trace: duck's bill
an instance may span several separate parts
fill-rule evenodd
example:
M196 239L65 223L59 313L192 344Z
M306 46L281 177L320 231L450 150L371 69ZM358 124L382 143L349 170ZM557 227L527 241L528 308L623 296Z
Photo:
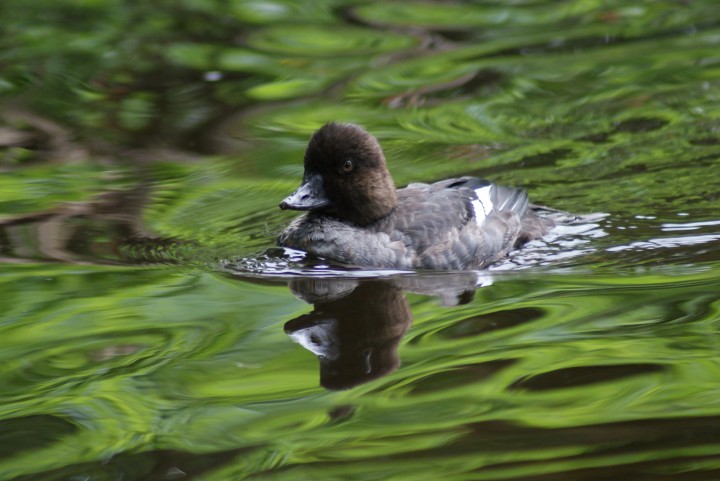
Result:
M280 203L280 209L303 210L313 210L322 208L326 206L330 203L326 196L321 176L316 174L314 175L306 176L302 185L294 192Z

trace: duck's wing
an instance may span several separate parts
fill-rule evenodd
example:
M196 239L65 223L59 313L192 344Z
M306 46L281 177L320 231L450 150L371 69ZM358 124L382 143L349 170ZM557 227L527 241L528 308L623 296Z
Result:
M437 269L454 269L481 268L506 254L513 246L521 227L521 220L528 211L529 201L525 191L497 185L483 179L468 177L450 179L429 185L413 184L399 191L400 203L395 222L398 228L404 235L403 241L416 248L417 267Z

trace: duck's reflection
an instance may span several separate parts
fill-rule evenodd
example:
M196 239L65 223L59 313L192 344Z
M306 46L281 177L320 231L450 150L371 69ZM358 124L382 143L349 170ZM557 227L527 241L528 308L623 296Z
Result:
M297 296L306 301L314 304L314 310L285 323L285 330L295 341L318 356L320 363L320 382L323 387L334 390L350 388L393 372L400 364L397 349L400 341L412 323L410 307L402 289L387 281L368 281L361 283L346 281L301 280L292 282L290 287Z
M314 305L313 311L288 321L285 325L285 331L291 338L316 355L320 363L320 382L323 387L333 390L347 389L383 376L395 371L401 363L397 351L400 342L412 323L412 313L404 292L405 288L418 292L437 294L444 304L456 304L468 302L478 284L478 278L465 275L448 283L448 278L414 278L389 280L315 279L300 279L291 281L289 288L299 298Z

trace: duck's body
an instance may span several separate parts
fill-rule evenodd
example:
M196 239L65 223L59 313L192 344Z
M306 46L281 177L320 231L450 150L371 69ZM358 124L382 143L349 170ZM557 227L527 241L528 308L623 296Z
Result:
M305 157L305 173L303 185L282 203L280 207L310 211L292 222L278 237L279 245L306 251L313 255L352 265L385 268L412 269L480 269L486 267L529 240L542 236L552 227L552 221L539 218L533 210L524 191L496 185L486 180L470 177L451 179L431 184L412 184L396 191L381 151L374 137L355 125L330 123L313 135Z

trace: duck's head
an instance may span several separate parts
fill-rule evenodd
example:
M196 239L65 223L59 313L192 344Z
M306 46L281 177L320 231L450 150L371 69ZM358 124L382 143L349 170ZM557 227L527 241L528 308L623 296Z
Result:
M314 211L361 226L369 224L389 214L397 204L396 190L380 145L372 135L357 125L331 122L323 126L311 138L304 157L304 174L301 186L280 204L281 209L305 210Z

